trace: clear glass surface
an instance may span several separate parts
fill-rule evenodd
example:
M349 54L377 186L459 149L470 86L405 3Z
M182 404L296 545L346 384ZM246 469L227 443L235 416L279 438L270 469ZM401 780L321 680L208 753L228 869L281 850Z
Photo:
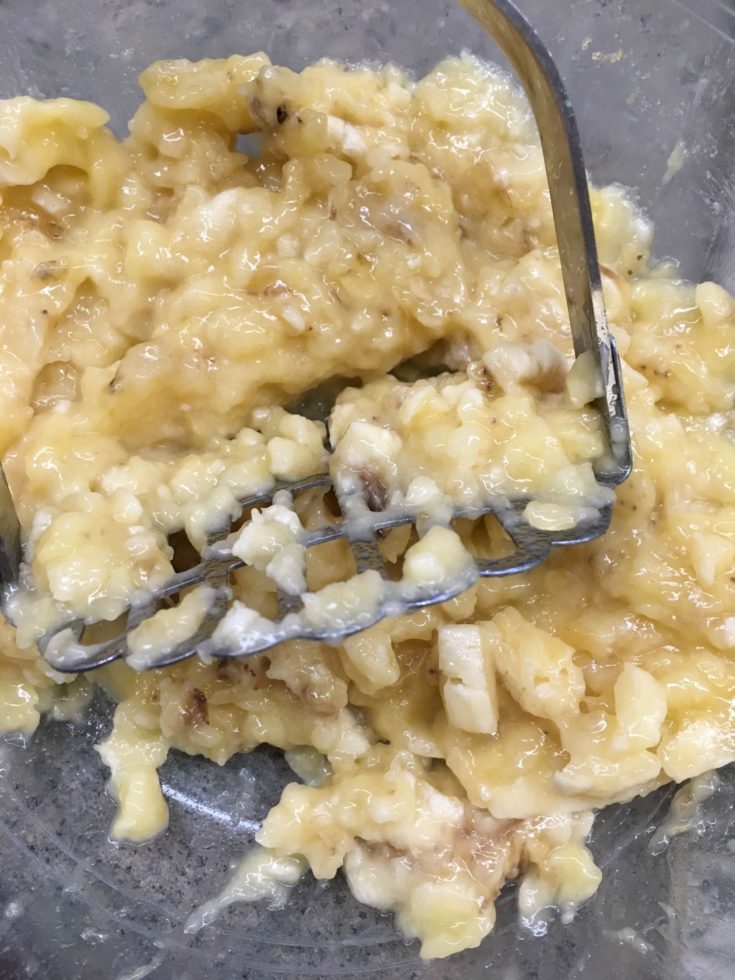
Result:
M0 978L194 980L362 976L377 980L513 980L566 978L672 980L729 980L735 973L735 846L732 841L735 773L727 771L694 828L656 856L649 849L652 832L666 813L671 790L604 811L596 823L591 846L606 874L599 892L568 927L555 919L541 937L517 926L512 887L500 899L497 931L478 949L426 966L394 930L392 919L356 904L343 882L317 883L308 878L297 887L286 909L236 905L194 939L184 935L182 925L192 908L219 890L290 773L278 753L264 749L220 767L175 753L161 771L172 817L169 832L147 845L115 844L106 838L115 805L103 792L106 772L92 746L109 728L111 707L101 698L81 725L46 721L28 745L12 737L0 746ZM727 0L518 0L557 59L578 115L588 168L597 183L617 181L632 187L658 227L656 253L679 259L683 276L735 284L735 4ZM139 101L136 74L151 61L163 57L201 58L265 49L274 61L298 68L323 55L354 61L395 61L420 74L446 54L466 49L498 61L495 46L457 5L443 0L6 0L0 4L0 95L77 96L104 104L119 134Z

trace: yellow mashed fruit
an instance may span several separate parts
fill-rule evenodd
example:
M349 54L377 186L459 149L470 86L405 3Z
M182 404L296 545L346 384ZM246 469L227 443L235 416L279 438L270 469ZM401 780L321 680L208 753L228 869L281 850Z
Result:
M298 776L268 815L237 877L240 897L279 894L308 867L321 879L343 870L358 900L395 913L399 927L432 958L477 945L493 928L495 899L505 880L522 874L519 903L526 914L551 903L570 910L594 893L601 876L585 843L594 810L735 760L735 301L717 284L690 285L650 259L651 229L619 187L591 192L608 313L620 352L634 447L634 474L618 489L610 532L588 545L559 549L531 572L477 582L457 599L383 621L335 646L297 638L253 657L195 659L144 672L121 661L76 679L53 671L34 647L46 629L66 617L113 621L134 597L165 583L175 567L174 534L201 552L213 528L227 527L247 495L333 467L335 482L353 475L380 506L407 502L440 516L488 491L530 491L541 501L531 518L543 528L568 527L596 487L591 466L606 450L592 401L597 392L575 368L543 160L526 102L503 75L467 56L446 60L419 82L392 67L376 70L321 62L296 75L258 54L218 61L154 63L141 77L145 100L121 143L106 128L106 112L86 102L18 98L0 103L0 453L23 529L25 590L13 597L0 631L0 729L32 732L43 712L67 713L98 684L116 701L112 731L99 747L119 806L112 833L140 842L165 828L168 813L156 771L173 748L218 763L265 742L283 748ZM298 535L333 520L334 499L317 487L292 502L276 500L233 545L248 564L234 575L235 614L243 633L276 612L277 590L326 589L350 574L350 552L338 541L305 555ZM380 542L385 560L395 562L410 545L403 572L421 581L460 543L474 554L499 538L492 520L482 519L431 530L418 543L402 528ZM209 607L206 589L189 593L169 617L140 626L130 645L142 666L147 652L196 628ZM335 376L356 382L339 397L329 427L335 454L328 460L325 426L286 408L313 386ZM387 372L417 356L450 369L438 378L397 380ZM237 149L240 133L258 145L251 157Z

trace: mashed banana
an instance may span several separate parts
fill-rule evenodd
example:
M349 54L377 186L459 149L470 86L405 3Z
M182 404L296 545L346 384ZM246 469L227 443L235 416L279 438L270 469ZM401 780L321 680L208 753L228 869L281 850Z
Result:
M295 75L258 55L208 62L156 63L141 76L146 100L121 144L106 130L106 113L87 103L20 98L0 104L1 265L0 450L24 530L28 587L11 610L19 629L1 624L0 728L32 731L43 711L65 712L89 696L91 679L118 701L111 733L100 747L119 806L113 833L140 841L164 828L168 814L156 772L172 748L221 762L266 741L284 749L303 783L289 784L256 837L265 854L248 858L238 878L241 898L280 892L306 862L319 878L344 870L358 899L394 913L428 958L478 944L493 927L493 902L505 880L520 873L523 914L555 902L569 911L596 890L601 875L584 843L594 809L735 760L735 426L735 303L720 286L680 283L673 268L649 263L650 229L619 188L592 192L609 318L621 352L635 454L634 474L618 491L612 529L601 541L558 552L531 573L476 584L458 599L383 622L335 647L297 639L244 661L189 662L142 674L121 662L71 682L43 662L32 645L48 626L71 613L112 621L133 597L163 583L173 570L172 534L183 532L196 549L238 513L238 498L326 468L325 427L279 407L327 377L360 377L366 386L342 396L333 433L347 468L380 463L367 489L442 506L481 485L511 478L547 496L535 520L564 527L568 502L589 490L590 465L604 449L584 375L568 373L570 338L541 152L523 99L501 74L467 57L445 61L418 83L394 68L349 70L326 61ZM272 539L291 549L277 574L315 592L350 574L350 556L338 541L305 557L288 531L292 518L271 511L239 545L253 562L235 575L242 630L275 613ZM384 378L395 365L426 350L455 370L453 377L411 384ZM312 528L331 519L330 499L316 489L298 501L298 527ZM497 527L486 519L456 528L470 552L497 541ZM194 593L170 629L201 620L208 596ZM409 533L398 528L380 545L389 561L406 551ZM250 160L235 148L237 133L260 133L261 150ZM136 636L138 654L165 640L152 625ZM414 574L427 575L432 555L422 553ZM466 482L453 479L466 459Z

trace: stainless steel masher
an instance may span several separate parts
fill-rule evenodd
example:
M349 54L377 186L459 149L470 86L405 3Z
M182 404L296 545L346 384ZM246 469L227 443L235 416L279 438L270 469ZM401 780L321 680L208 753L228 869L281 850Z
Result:
M88 670L130 655L128 636L135 628L161 610L170 608L183 591L203 584L210 599L206 613L190 636L153 654L144 667L165 666L197 653L209 657L233 658L255 653L297 636L333 643L392 614L444 601L464 591L477 577L509 575L527 570L543 561L553 547L584 543L604 534L610 523L611 505L604 506L566 532L541 531L527 522L522 514L530 499L491 498L480 507L454 510L455 518L494 514L515 547L511 556L475 560L470 575L401 593L390 587L377 541L387 529L416 522L416 512L374 510L375 502L356 494L349 501L336 489L342 516L331 525L304 533L300 542L308 549L335 539L345 539L354 555L357 572L376 571L386 580L386 591L370 608L357 608L351 618L343 609L333 618L325 617L316 626L300 613L301 600L278 589L279 611L276 619L265 621L260 616L254 628L226 633L216 629L231 608L230 574L245 563L227 551L228 529L212 535L194 567L174 575L164 587L131 605L126 621L112 637L98 643L84 643L86 623L80 620L65 623L42 638L38 647L57 670L69 672ZM603 419L610 450L595 475L600 486L611 488L625 480L631 470L631 450L618 355L607 326L585 171L575 117L554 61L528 22L509 0L461 0L465 7L499 44L524 87L538 126L547 174L575 355L586 354L598 373L603 395L595 403ZM7 483L0 473L0 574L6 595L17 588L22 554L20 527ZM242 510L270 505L276 492L285 488L294 496L317 487L332 488L329 476L320 475L275 487L271 491L241 501Z

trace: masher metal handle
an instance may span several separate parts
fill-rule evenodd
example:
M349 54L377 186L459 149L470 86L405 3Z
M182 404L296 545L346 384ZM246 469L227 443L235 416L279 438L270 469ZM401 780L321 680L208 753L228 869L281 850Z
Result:
M525 17L510 0L460 0L464 8L475 17L500 46L522 84L528 98L538 129L546 169L562 274L575 354L591 353L600 372L605 394L596 404L605 421L611 452L609 464L597 477L607 485L614 486L626 479L631 469L631 445L617 350L608 330L585 166L575 114L558 69L549 52Z

